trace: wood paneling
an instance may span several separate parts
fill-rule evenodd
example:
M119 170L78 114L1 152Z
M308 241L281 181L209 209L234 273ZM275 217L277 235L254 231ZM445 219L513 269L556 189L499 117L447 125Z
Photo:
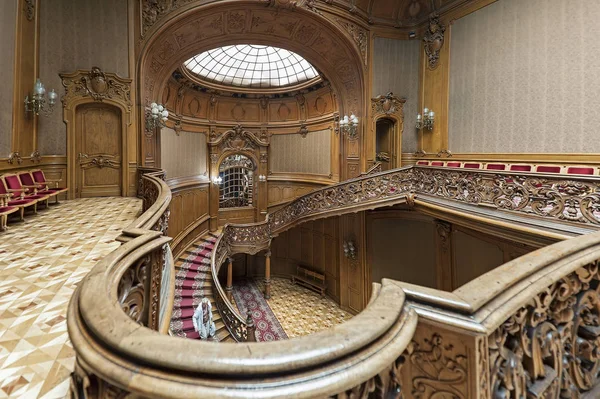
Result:
M208 170L207 141L206 134L193 132L181 131L177 134L173 129L167 127L162 129L160 133L161 141L161 168L165 170L169 179L201 175L207 174Z
M332 157L331 149L332 147L332 138L335 137L331 129L325 129L308 133L304 137L299 134L280 134L271 136L271 144L269 150L270 157L269 164L269 171L276 173L303 173L328 176L332 173L332 159L335 163L336 157Z
M20 3L19 0L5 0L2 4L2 13L0 13L0 53L2 56L0 59L0 81L4 83L0 87L0 103L2 106L0 109L0 157L7 157L12 150L13 112L13 92L15 80L15 62L14 58L15 50L15 36L17 20L17 11Z
M268 185L268 207L273 207L281 205L321 187L328 184L326 182L322 183L299 182L289 181L273 181L269 180Z
M66 187L67 183L67 161L65 156L44 156L39 160L34 160L25 156L20 164L16 162L10 165L5 158L0 158L0 175L6 173L17 173L26 170L39 169L43 170L46 177L53 180L60 180L59 185L61 187ZM60 199L66 199L67 194L61 194Z
M273 239L271 247L271 272L275 275L289 277L296 273L296 267L300 265L321 273L326 274L327 294L339 303L339 251L338 228L339 218L328 218L306 223L285 232ZM264 269L256 268L257 273L264 273Z

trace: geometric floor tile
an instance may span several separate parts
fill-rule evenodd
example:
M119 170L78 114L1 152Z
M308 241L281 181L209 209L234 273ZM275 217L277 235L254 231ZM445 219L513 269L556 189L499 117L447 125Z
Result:
M9 230L0 233L0 398L63 398L68 394L70 373L73 369L75 357L67 332L66 323L67 305L79 281L88 273L98 260L119 247L120 243L114 240L140 213L141 201L135 198L108 197L63 201L47 210L41 209L38 215L27 214L25 222L9 221Z

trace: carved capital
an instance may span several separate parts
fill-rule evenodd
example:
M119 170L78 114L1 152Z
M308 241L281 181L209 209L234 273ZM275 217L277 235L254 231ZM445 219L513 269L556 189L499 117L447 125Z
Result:
M423 39L425 52L427 57L427 61L429 69L435 69L438 65L439 57L439 53L444 44L444 34L446 27L441 23L437 14L433 14L430 19L428 28Z

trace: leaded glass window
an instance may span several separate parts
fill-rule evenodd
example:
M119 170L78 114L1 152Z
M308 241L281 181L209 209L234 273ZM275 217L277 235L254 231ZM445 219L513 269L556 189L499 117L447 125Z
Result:
M245 156L240 154L235 154L227 157L222 161L219 167L219 174L222 180L220 185L219 206L221 208L253 206L253 173L255 166L252 160Z
M220 47L204 52L187 60L183 65L189 70L202 78L221 84L244 87L264 88L283 87L298 84L313 79L319 75L315 68L301 56L291 51L271 46L243 44Z

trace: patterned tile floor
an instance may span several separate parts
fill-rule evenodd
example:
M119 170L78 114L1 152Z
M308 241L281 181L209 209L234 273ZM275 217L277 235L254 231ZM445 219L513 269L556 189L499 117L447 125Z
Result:
M271 298L267 301L289 338L306 335L320 331L342 323L350 319L353 315L341 309L331 298L323 297L316 293L298 285L292 284L290 280L281 278L271 278ZM264 283L262 279L255 280L259 289L264 293Z
M69 387L69 377L74 364L74 353L68 338L65 315L68 303L77 284L90 270L99 259L120 246L114 239L138 214L141 208L141 201L133 198L97 198L63 202L41 211L37 216L29 215L24 223L9 223L9 230L0 234L0 398L62 398L67 395Z

